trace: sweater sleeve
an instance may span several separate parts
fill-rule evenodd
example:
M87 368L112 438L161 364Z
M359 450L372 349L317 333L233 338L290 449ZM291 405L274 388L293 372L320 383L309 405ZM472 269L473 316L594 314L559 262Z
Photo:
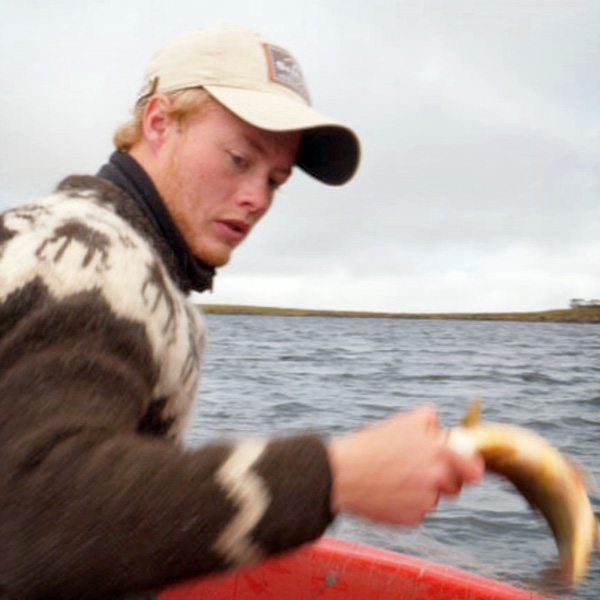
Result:
M246 440L212 445L196 449L185 449L165 439L137 432L151 386L141 371L115 354L108 356L100 341L82 340L86 350L71 340L55 343L12 362L0 379L3 418L0 427L0 540L0 584L12 598L96 598L158 587L172 580L257 561L272 553L302 544L319 536L332 518L329 507L330 475L325 447L318 439L310 436L273 440Z
M178 579L246 564L317 538L331 521L330 502L331 477L326 449L319 439L311 436L226 442L189 450L160 435L168 428L168 417L157 427L148 427L148 416L161 372L143 324L117 315L96 288L57 297L49 292L42 273L8 293L0 289L0 447L0 591L8 598L34 599L49 598L91 600L155 589Z

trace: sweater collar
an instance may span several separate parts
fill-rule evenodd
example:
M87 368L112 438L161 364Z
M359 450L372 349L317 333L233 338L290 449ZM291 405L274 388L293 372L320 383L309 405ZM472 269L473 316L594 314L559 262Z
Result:
M148 218L156 232L165 242L172 251L175 259L175 264L185 280L189 281L191 289L200 292L212 289L212 285L215 274L215 268L201 262L191 254L190 250L167 210L152 181L140 165L127 153L120 151L115 151L110 157L109 162L100 169L98 176L111 181L125 191L134 200Z

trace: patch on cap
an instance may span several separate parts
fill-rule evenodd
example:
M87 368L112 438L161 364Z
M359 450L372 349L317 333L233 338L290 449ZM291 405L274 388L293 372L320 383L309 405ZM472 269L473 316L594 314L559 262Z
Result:
M290 53L284 49L270 44L265 43L264 46L269 66L269 71L270 79L291 89L301 96L310 105L310 97L300 66Z

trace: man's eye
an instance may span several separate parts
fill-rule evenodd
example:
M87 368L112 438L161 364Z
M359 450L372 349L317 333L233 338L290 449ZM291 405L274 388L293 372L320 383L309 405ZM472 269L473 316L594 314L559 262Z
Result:
M269 178L268 183L269 187L273 190L277 190L282 184L283 183L273 178Z
M231 161L235 166L242 167L246 167L247 165L247 160L242 156L234 152L228 152Z

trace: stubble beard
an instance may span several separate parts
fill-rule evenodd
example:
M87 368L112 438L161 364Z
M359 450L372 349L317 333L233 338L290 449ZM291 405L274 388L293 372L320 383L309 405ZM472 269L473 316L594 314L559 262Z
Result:
M172 175L167 175L163 181L162 192L163 201L174 223L192 255L206 265L214 267L222 267L229 262L233 248L229 248L229 252L224 251L224 242L218 243L216 248L201 238L202 232L194 228L193 220L189 217L194 202L201 202L201 198L191 198L176 182L178 178ZM175 172L170 170L169 174Z

